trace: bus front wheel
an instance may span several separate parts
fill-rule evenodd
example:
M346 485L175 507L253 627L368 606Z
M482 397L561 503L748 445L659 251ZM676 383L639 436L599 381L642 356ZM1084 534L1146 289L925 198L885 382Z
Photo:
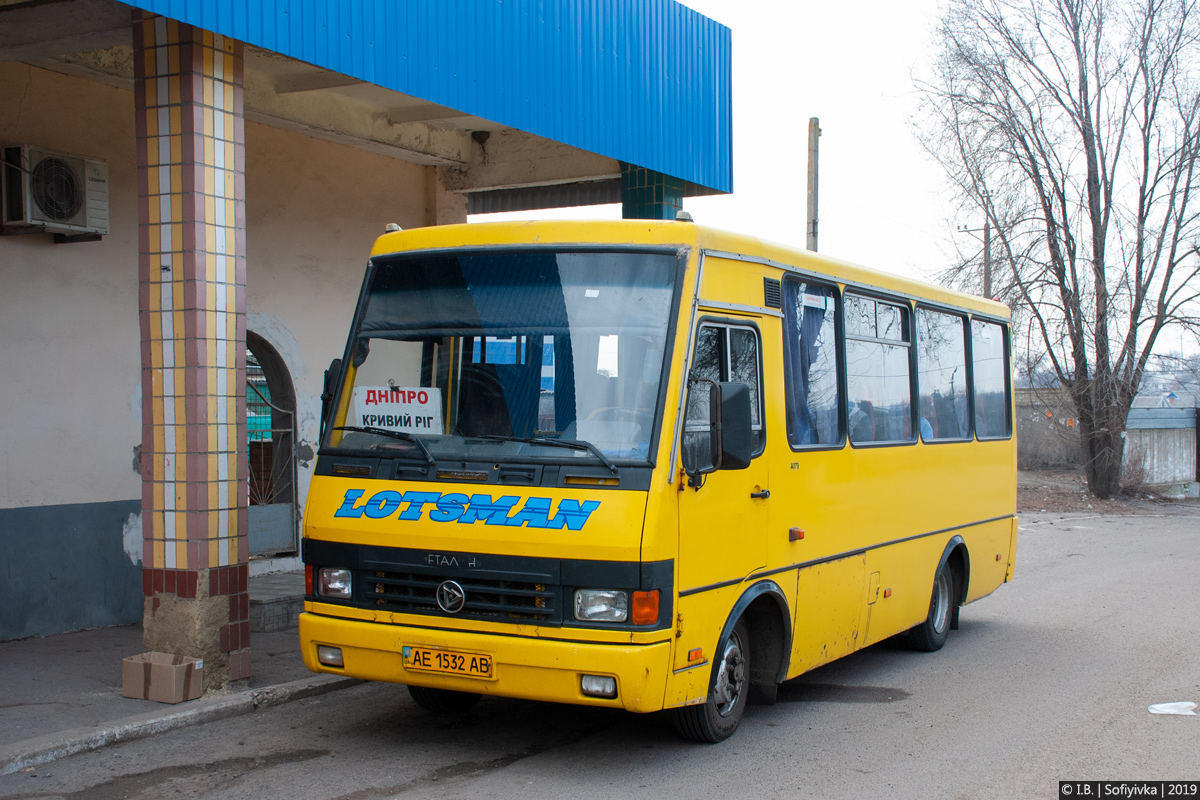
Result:
M740 618L719 650L720 655L714 667L715 674L706 702L701 705L691 705L675 709L675 728L682 737L695 741L715 743L725 740L734 733L744 714L750 689L750 645L747 624Z
M408 686L410 695L416 704L427 711L438 714L454 714L463 713L474 707L480 700L480 694L416 686Z
M954 576L948 561L940 566L935 578L929 610L926 620L921 624L909 630L906 637L909 647L915 650L930 652L939 650L945 643L951 626L952 608L954 601Z

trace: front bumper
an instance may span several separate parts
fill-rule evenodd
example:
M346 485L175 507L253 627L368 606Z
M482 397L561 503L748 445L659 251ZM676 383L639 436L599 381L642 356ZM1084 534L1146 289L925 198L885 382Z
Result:
M299 634L304 662L311 671L345 675L362 679L553 702L616 707L635 712L650 712L662 709L671 660L671 642L642 645L586 643L449 630L438 630L330 617L309 612L300 614ZM405 669L401 649L406 645L490 654L494 661L494 678L488 680ZM611 676L617 680L618 696L612 699L584 696L580 683L583 674ZM328 645L342 648L344 668L328 667L317 662L317 646Z

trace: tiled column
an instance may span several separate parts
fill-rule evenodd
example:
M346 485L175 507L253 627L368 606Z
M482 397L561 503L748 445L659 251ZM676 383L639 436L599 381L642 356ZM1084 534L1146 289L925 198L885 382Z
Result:
M142 466L144 631L145 649L204 658L206 685L212 688L249 677L247 457L240 445L245 425L245 207L242 43L142 11L133 11L135 103L139 171L140 308L143 402Z
M622 162L621 189L623 219L643 219L674 220L678 211L682 209L683 194L684 188L683 181L657 172Z

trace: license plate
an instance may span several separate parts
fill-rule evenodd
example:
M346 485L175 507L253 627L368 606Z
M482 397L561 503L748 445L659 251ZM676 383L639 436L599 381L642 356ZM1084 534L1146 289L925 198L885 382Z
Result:
M404 645L402 649L404 667L408 669L489 679L493 677L493 660L491 655Z

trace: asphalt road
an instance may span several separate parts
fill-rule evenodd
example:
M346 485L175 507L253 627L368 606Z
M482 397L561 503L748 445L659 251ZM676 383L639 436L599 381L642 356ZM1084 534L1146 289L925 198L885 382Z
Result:
M1200 699L1199 515L1112 517L1055 514L1023 516L1015 581L962 611L960 627L939 654L916 653L884 643L785 684L776 706L752 707L734 738L715 747L679 741L665 718L489 698L458 720L432 716L415 707L402 686L364 685L242 717L108 748L0 778L0 797L103 800L161 798L262 798L370 800L377 798L510 798L514 800L630 798L1058 798L1058 780L1200 780L1200 716L1153 716L1146 708L1152 703Z

